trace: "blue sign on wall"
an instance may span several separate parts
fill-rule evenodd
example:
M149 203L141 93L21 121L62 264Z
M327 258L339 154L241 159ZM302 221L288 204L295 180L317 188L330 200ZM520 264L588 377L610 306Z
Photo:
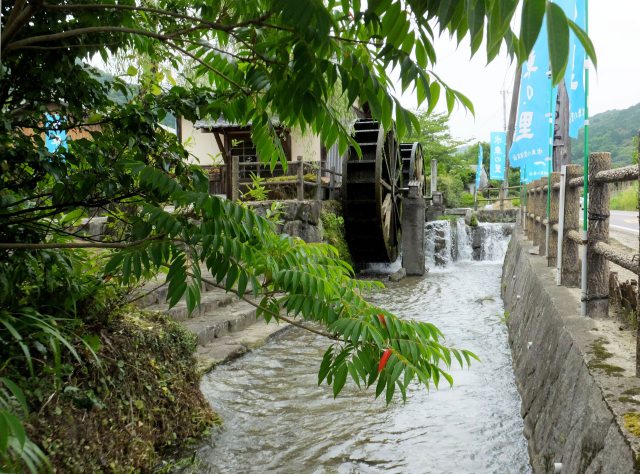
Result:
M67 150L67 135L66 130L62 129L63 121L58 114L45 114L46 120L45 125L46 129L45 136L45 145L49 152L54 153L61 147Z
M490 137L490 179L505 180L506 155L506 132L491 132Z

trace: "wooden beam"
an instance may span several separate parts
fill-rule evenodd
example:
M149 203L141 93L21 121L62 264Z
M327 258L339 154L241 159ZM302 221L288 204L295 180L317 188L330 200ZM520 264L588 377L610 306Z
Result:
M220 137L220 135L218 131L214 131L213 134L219 149L223 157L223 161L226 163L227 161L225 157L226 157L226 150L224 145Z

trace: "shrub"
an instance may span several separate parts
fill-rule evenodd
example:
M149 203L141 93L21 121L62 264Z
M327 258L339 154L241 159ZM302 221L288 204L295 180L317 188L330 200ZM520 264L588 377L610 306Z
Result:
M474 197L471 193L467 192L463 192L461 196L460 203L461 207L472 207L474 204Z
M445 206L450 208L455 207L459 207L461 204L461 200L464 189L463 181L456 175L443 175L438 178L438 187L443 193Z
M612 210L620 210L633 211L638 208L638 188L637 183L633 183L633 185L627 188L612 195L610 205Z

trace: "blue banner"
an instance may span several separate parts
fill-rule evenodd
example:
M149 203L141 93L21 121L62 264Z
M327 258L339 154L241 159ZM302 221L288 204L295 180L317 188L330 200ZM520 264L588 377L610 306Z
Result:
M506 132L491 132L490 137L490 179L505 180L506 155Z
M585 77L585 69L586 53L584 48L572 30L570 33L569 54L567 69L565 75L565 83L569 100L569 137L577 138L580 128L584 127L586 104ZM583 29L586 29L586 0L556 0L556 2L563 10L568 18L573 21Z
M551 80L549 72L549 59L546 18L542 26L539 36L527 61L522 68L522 75L518 106L518 112L515 127L513 142L509 152L510 166L523 168L526 163L526 170L525 183L548 175L547 160L551 159L549 145L552 135L549 125L555 106L556 89L551 87Z
M45 145L49 152L52 153L56 152L61 146L66 150L68 149L66 141L67 141L67 135L66 130L62 129L63 125L63 121L58 114L52 114L46 113L45 116L46 120L45 125L46 129L45 134Z
M476 173L475 188L476 195L478 193L481 179L481 175L483 167L483 151L481 143L477 146L479 147L478 152L478 161Z

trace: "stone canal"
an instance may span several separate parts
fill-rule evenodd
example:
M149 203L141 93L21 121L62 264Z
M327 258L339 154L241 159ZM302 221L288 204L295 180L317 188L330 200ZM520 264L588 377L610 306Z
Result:
M487 228L490 261L450 261L443 267L433 268L424 278L409 278L390 286L370 299L403 317L433 322L444 332L448 345L472 350L481 358L468 369L452 368L453 389L445 383L437 390L414 387L409 391L406 403L396 402L387 407L382 399L375 401L373 389L361 390L349 383L335 401L329 387L317 385L317 371L328 341L298 329L287 331L266 346L209 373L202 381L202 390L215 410L222 416L224 423L197 452L200 472L214 473L221 472L343 473L364 472L412 473L528 473L530 469L520 410L520 398L515 386L500 289L501 268L507 236ZM472 255L458 235L458 258Z

